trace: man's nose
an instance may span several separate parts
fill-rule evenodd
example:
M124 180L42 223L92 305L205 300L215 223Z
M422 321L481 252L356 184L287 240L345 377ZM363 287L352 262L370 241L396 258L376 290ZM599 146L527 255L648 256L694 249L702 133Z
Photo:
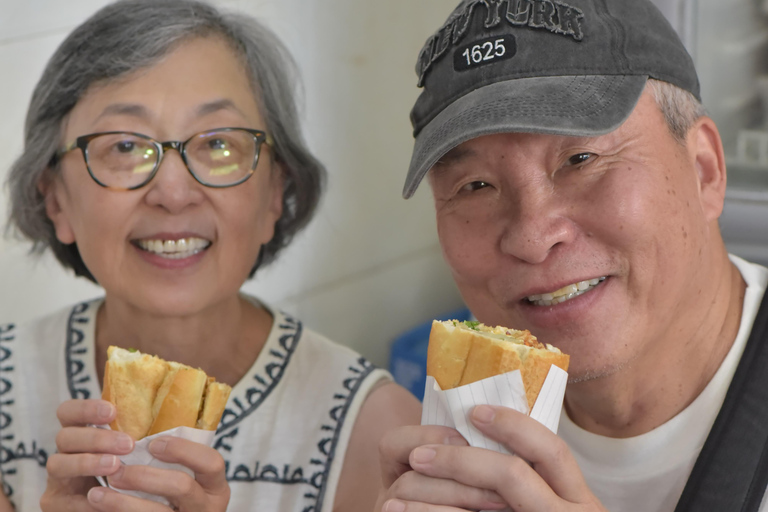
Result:
M185 164L179 152L174 149L164 151L156 174L148 186L150 188L145 199L150 205L162 207L172 213L178 213L189 205L199 203L203 197L202 185L197 182Z
M567 214L567 205L563 205L551 191L539 191L531 193L522 193L510 201L505 227L500 244L502 252L528 263L535 264L544 262L552 251L558 246L567 244L575 239L576 225Z

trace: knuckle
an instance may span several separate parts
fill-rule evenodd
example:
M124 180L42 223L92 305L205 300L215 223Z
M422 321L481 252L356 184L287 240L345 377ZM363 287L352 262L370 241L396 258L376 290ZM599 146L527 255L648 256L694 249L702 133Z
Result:
M513 456L508 459L508 463L504 467L502 474L504 481L517 481L525 471L529 469L527 462L517 456Z
M174 485L176 492L176 496L184 496L192 494L194 490L196 485L196 481L191 477L185 474L180 474Z
M50 491L46 490L42 495L39 501L39 504L41 511L45 512L52 509L53 502L53 498Z
M570 451L564 441L558 437L556 440L553 440L550 450L548 453L548 458L550 463L559 465L568 459L570 455Z
M224 473L226 470L226 464L223 458L220 453L216 452L216 456L212 458L210 466L211 473L217 474L220 473Z

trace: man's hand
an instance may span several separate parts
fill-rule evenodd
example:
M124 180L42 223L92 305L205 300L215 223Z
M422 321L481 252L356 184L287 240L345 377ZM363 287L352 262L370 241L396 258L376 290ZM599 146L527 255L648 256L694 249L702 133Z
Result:
M385 490L380 499L382 512L444 512L462 510L496 510L508 507L516 512L573 511L606 512L602 506L586 485L576 462L565 443L545 427L524 414L502 407L478 406L473 410L471 418L474 425L487 436L500 442L516 455L510 455L446 442L446 432L438 433L434 427L411 427L422 431L394 431L382 445L382 464L393 482L384 481Z

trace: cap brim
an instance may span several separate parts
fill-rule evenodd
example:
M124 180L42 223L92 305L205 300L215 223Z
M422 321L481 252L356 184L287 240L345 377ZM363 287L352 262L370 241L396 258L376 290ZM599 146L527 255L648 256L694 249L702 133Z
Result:
M647 81L647 76L617 75L591 75L526 78L503 81L479 88L450 104L417 135L409 170L403 191L403 198L411 197L425 175L445 153L464 142L484 135L513 132L537 133L572 136L595 136L611 132L620 126L629 116L638 102Z

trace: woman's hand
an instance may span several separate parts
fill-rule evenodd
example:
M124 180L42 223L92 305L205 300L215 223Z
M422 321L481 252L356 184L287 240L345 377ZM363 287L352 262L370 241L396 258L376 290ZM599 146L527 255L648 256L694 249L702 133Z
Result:
M57 416L62 427L56 437L57 453L49 456L46 467L48 474L47 488L40 500L41 509L45 512L61 510L88 511L96 510L87 502L86 493L93 487L99 485L94 476L109 476L121 468L118 456L128 454L133 450L134 442L130 436L124 433L87 426L109 424L116 417L116 409L110 402L101 400L70 400L61 404L57 410Z
M392 482L385 479L385 490L380 499L382 512L445 512L461 510L498 510L507 507L516 512L564 511L605 512L603 507L589 489L571 452L562 440L542 425L523 414L503 407L479 406L473 410L471 418L474 425L487 436L500 442L516 455L507 455L488 450L447 443L435 434L435 427L412 427L421 431L394 431L382 445L382 463Z
M74 511L166 511L170 510L191 511L225 511L229 501L230 491L225 475L225 464L220 454L212 448L188 440L166 437L155 439L149 446L150 452L158 459L166 462L183 464L194 472L194 477L179 471L154 468L142 465L128 466L122 465L116 455L129 454L135 444L127 434L86 426L90 424L107 424L115 415L114 405L102 400L74 400L63 403L57 413L63 428L57 436L58 453L48 459L48 486L41 500L41 507L44 512L61 510ZM166 497L171 502L171 507L154 502L123 494L108 488L100 487L92 476L108 476L109 483L116 488L141 491Z

